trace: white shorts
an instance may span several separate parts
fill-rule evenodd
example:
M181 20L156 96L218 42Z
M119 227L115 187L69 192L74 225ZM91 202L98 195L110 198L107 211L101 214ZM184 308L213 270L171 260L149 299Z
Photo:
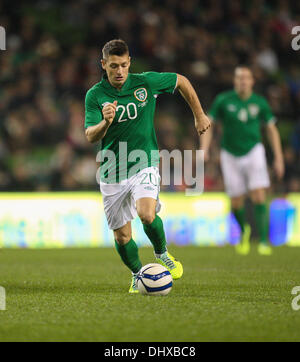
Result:
M113 230L117 229L125 225L129 221L133 219L137 216L136 205L137 200L144 197L149 197L157 200L156 208L156 212L160 212L161 206L159 199L160 181L159 169L156 167L149 167L142 170L128 179L124 180L119 183L111 184L100 182L100 190L102 194L104 206L104 209L108 223L109 228Z
M270 186L270 181L268 173L265 151L264 146L260 143L252 148L248 154L240 157L235 156L223 149L221 151L221 155L220 159L226 193L231 197L237 197L246 194L249 190L253 190L261 188L266 188Z

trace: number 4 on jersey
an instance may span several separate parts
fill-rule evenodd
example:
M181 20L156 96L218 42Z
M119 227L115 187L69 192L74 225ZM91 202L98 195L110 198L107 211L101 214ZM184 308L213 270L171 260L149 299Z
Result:
M237 116L240 121L243 122L247 122L248 120L248 114L246 109L242 108L239 112Z

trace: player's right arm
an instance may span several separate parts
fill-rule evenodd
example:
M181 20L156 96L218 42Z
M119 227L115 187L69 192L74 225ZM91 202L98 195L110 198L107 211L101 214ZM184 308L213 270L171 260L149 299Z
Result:
M91 90L87 92L85 103L85 133L88 141L92 143L99 141L106 135L108 129L113 121L116 112L117 102L109 103L105 105L101 112L96 99L92 91Z
M94 126L90 126L86 129L85 133L87 138L89 142L93 143L98 141L102 139L106 134L108 129L113 121L113 120L115 116L117 104L117 101L113 101L115 102L109 104L104 107L102 111L103 115L103 119L101 122Z

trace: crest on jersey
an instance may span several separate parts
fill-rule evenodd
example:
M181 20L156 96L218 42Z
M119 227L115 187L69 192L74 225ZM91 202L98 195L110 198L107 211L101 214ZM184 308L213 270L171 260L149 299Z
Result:
M256 117L258 115L259 111L259 107L255 104L250 104L248 107L250 113L252 117Z
M235 112L237 110L235 105L233 104L229 104L227 108L228 108L228 111L233 112Z
M140 88L136 90L135 89L134 95L137 100L141 102L144 102L147 98L147 90L144 88Z

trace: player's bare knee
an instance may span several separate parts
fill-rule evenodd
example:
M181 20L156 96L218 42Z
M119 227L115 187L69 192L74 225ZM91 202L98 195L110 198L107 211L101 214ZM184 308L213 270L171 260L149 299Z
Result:
M115 231L114 235L116 242L120 245L124 245L128 243L131 239L131 234L130 234L123 232L118 232L116 233Z
M239 209L244 206L244 197L234 197L232 198L231 199L231 207L234 209Z
M128 243L131 239L131 237L125 236L119 236L115 238L116 242L120 245L124 245Z
M154 214L152 213L144 213L139 215L140 219L143 224L150 224L154 221L155 217L155 212Z
M259 190L255 190L250 193L250 197L252 202L256 204L265 203L266 199L266 194L264 189L257 189Z

